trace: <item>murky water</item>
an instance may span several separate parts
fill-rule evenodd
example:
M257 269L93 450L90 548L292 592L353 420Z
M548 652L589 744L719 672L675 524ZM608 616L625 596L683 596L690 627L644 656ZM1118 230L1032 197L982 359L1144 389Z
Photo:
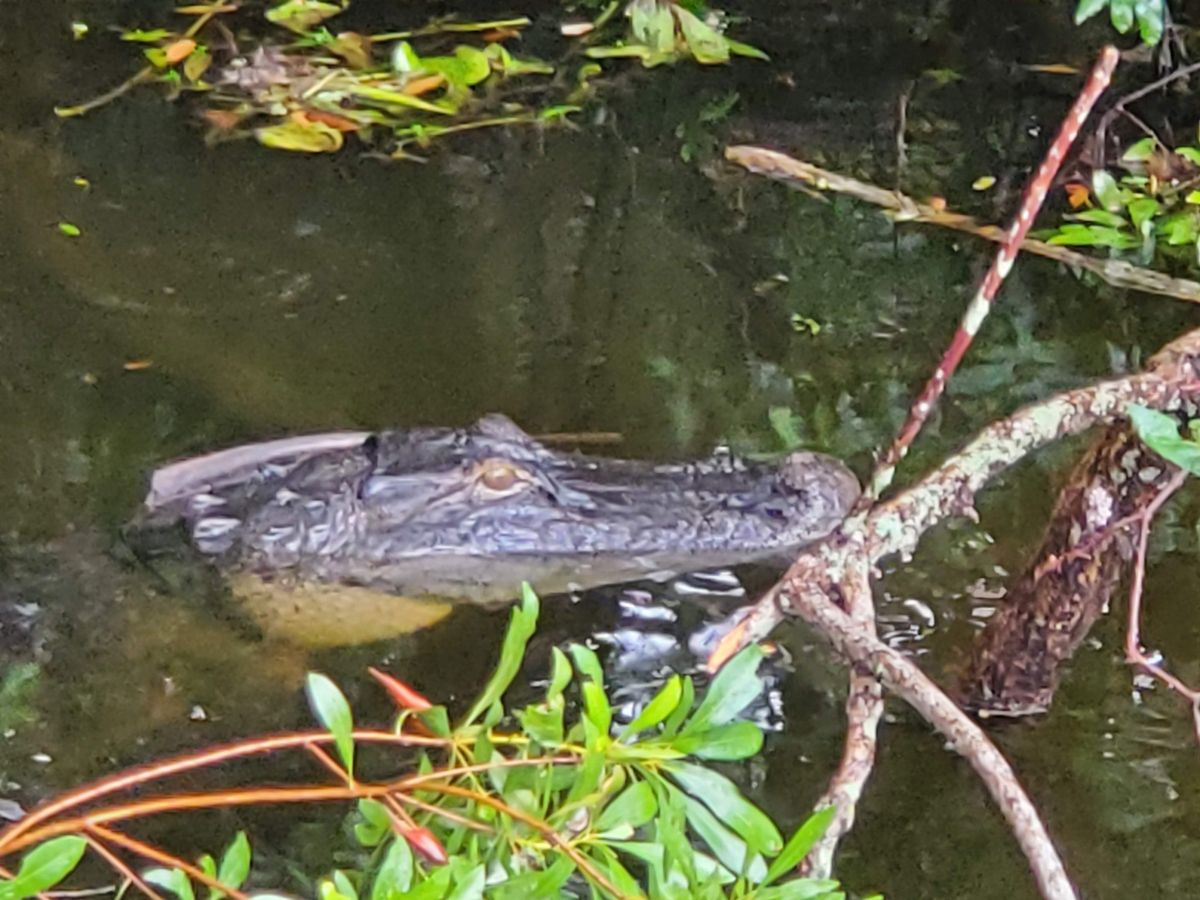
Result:
M987 260L988 248L929 230L894 231L871 210L841 201L821 203L680 156L682 141L700 153L720 139L762 139L855 174L892 178L894 97L910 91L910 190L954 192L953 201L993 218L1005 209L1072 85L1014 72L1011 62L1060 61L1078 38L1042 4L905 4L881 14L878 4L781 3L754 7L750 35L776 62L701 73L684 67L630 80L579 132L519 133L458 140L421 165L390 166L355 157L300 159L241 144L206 150L187 111L145 90L80 121L56 122L49 110L125 77L132 55L102 32L105 24L153 24L154 4L44 2L0 5L0 470L1 793L25 801L156 753L304 721L297 679L310 666L332 672L368 710L384 708L363 683L364 666L382 662L437 698L469 697L487 671L503 614L465 609L428 633L317 655L262 640L203 581L164 583L134 564L115 538L142 496L146 471L166 458L244 440L315 429L460 422L501 410L532 431L620 431L620 454L655 458L701 454L721 440L748 451L778 450L767 411L790 407L807 442L859 463L892 432ZM1200 773L1183 708L1152 692L1132 700L1115 621L1104 621L1079 659L1051 715L996 731L1043 810L1086 896L1196 896ZM840 869L848 884L904 897L1031 897L1021 858L971 772L898 704L883 732L883 755ZM1044 262L1022 261L959 389L911 462L914 473L1001 412L1056 388L1098 377L1182 329L1191 311L1083 285ZM886 629L941 675L970 635L979 591L995 591L1036 539L1071 448L1053 448L1003 480L982 499L983 524L949 526L928 538L918 559L889 575L880 598ZM804 814L840 751L840 673L813 635L796 626L780 634L798 661L783 691L788 730L769 740L760 798L786 825ZM1148 630L1184 678L1200 676L1192 515L1182 508L1153 574ZM546 635L579 639L614 622L613 591L548 610ZM989 172L1012 184L1009 196L972 196L969 183ZM706 128L702 110L738 91L733 119ZM79 16L92 22L93 37L72 44L66 23ZM952 67L965 78L939 88L922 71ZM793 315L820 323L818 335L793 327ZM56 232L60 220L84 229L77 241Z

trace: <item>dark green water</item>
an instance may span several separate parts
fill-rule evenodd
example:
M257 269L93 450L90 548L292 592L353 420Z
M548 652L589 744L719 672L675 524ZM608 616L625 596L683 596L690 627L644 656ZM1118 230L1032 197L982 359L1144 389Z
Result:
M973 195L968 185L982 173L1018 185L1073 91L1073 82L1023 75L1013 64L1067 59L1081 38L1046 4L867 4L776 3L753 7L748 36L776 58L719 71L665 70L627 81L578 131L465 138L432 154L428 165L389 166L356 157L296 158L241 144L206 150L185 105L169 106L147 89L85 119L60 123L50 112L124 78L135 55L103 32L106 24L156 24L155 3L0 3L0 605L0 665L37 662L41 677L0 712L0 795L24 801L165 751L305 721L297 680L306 667L321 666L382 715L361 673L380 661L439 699L468 696L485 676L504 615L465 610L434 630L402 640L312 656L265 642L194 592L168 591L111 552L116 528L136 510L149 468L173 456L241 441L312 429L462 422L503 410L531 431L621 431L621 455L661 458L703 454L721 440L747 451L778 450L767 411L790 407L806 440L858 464L893 431L988 259L989 248L941 233L893 229L871 210L841 201L822 204L705 163L683 163L677 130L703 149L712 140L763 140L891 184L895 96L912 86L909 189L940 192L990 218L1012 211L1012 196ZM1200 891L1200 772L1185 709L1154 691L1132 698L1116 621L1104 621L1076 663L1052 714L996 732L1044 813L1085 896L1195 897ZM882 757L840 867L847 884L899 897L1032 897L1022 860L971 772L898 704L882 731ZM1053 389L1109 374L1116 358L1152 350L1190 322L1190 310L1090 287L1040 261L1023 260L1005 288L1002 307L969 359L968 377L911 461L914 474L1001 412ZM1006 477L982 499L982 525L954 524L929 537L917 559L889 574L878 595L886 629L941 675L972 634L973 588L999 589L1035 541L1072 448L1055 448ZM840 674L821 644L799 626L780 633L799 661L783 688L788 731L769 740L759 798L785 824L802 817L840 753ZM1193 509L1181 504L1153 571L1148 633L1183 678L1200 678ZM612 617L601 599L548 611L547 632L579 640ZM738 91L734 118L711 132L698 124L705 105ZM953 67L965 78L938 90L922 71ZM66 25L81 16L94 33L73 44ZM816 336L792 328L793 313L821 323ZM906 599L927 602L938 624L931 629ZM84 229L77 241L56 232L64 219Z

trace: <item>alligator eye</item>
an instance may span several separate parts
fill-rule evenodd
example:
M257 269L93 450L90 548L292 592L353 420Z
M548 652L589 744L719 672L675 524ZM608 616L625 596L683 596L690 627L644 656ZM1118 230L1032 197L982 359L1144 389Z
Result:
M499 460L485 461L480 468L479 478L484 487L498 493L507 493L528 480L524 473L507 462Z

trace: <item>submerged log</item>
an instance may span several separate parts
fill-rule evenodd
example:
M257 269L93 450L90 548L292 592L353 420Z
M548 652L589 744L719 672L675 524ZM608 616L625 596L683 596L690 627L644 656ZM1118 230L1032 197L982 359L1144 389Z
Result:
M969 662L959 684L958 699L966 707L985 715L1022 716L1046 711L1050 705L1065 666L1109 602L1133 555L1142 514L1168 484L1176 469L1144 445L1127 422L1109 423L1074 469L1059 496L1040 547L999 610L976 639ZM1179 385L1177 412L1184 420L1197 417L1200 407L1191 391L1200 370L1200 332L1191 332L1168 345L1151 359L1147 370Z
M1075 468L1059 496L1040 548L1029 566L1010 591L1003 607L994 615L976 641L959 691L962 704L984 715L1027 715L1045 711L1050 705L1064 667L1107 605L1133 555L1140 512L1158 495L1175 470L1142 443L1127 424L1115 424L1104 429Z

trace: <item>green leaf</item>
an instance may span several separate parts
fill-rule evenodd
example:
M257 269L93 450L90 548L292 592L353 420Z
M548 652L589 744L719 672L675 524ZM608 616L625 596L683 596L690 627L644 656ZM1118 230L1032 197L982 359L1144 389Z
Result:
M585 677L603 686L603 670L596 653L584 645L572 644L569 649L577 671Z
M575 870L575 865L572 859L565 855L559 855L552 865L541 871L529 871L517 876L507 877L503 881L488 886L488 897L497 900L527 900L527 898L552 898L571 895L563 892L563 888Z
M783 848L783 838L768 816L743 796L736 784L722 774L697 765L680 761L664 763L663 768L687 794L703 803L726 825L742 838L752 850L774 856Z
M695 695L694 683L690 676L684 676L682 680L682 695L679 703L663 724L662 734L663 738L670 738L677 734L684 721L693 708Z
M789 451L797 449L804 443L798 427L800 419L789 407L780 405L770 407L768 411L768 420L775 434L781 443L784 449Z
M650 48L642 44L628 44L611 46L589 47L584 53L590 58L597 59L620 58L640 58L647 65L656 55Z
M1110 19L1113 26L1119 33L1124 34L1130 30L1134 22L1135 10L1134 0L1110 0Z
M65 835L42 843L25 855L15 876L3 886L5 895L12 900L23 900L45 891L57 884L75 869L88 846L85 839L76 835Z
M625 825L635 829L649 822L658 810L654 792L650 784L644 780L635 782L627 787L610 802L605 807L596 821L595 828L602 833L621 825Z
M551 702L560 697L574 674L566 654L557 646L551 650L552 659L551 674L546 694L546 701Z
M1087 226L1073 223L1067 223L1062 225L1048 238L1047 243L1054 245L1083 246L1094 246L1098 243L1092 229Z
M1128 227L1129 223L1121 216L1107 210L1097 208L1083 211L1070 217L1074 220L1117 228Z
M343 146L344 140L341 132L324 123L315 121L290 120L284 123L258 128L254 131L255 137L262 144L270 148L293 152L312 153L320 153L335 152Z
M1060 227L1059 231L1050 237L1047 243L1056 244L1096 246L1103 246L1121 250L1137 249L1142 242L1133 235L1111 228L1100 226L1081 226L1068 223Z
M265 14L267 19L273 23L299 34L304 34L325 20L343 11L345 5L322 2L315 0L288 0L268 10Z
M470 868L456 879L455 887L447 896L446 900L482 900L486 879L486 871L483 864L478 864Z
M748 758L757 754L763 746L763 734L756 724L748 721L737 721L700 732L685 732L678 735L671 741L671 747L682 754L709 760L733 761Z
M363 821L354 823L353 830L356 838L363 847L376 847L391 831L390 818L386 809L381 802L368 798L358 800L357 810Z
M538 112L538 121L551 122L560 119L564 119L572 113L581 111L582 107L572 104L559 104L544 108Z
M413 852L407 841L401 838L396 838L391 841L375 875L369 900L397 900L409 891L412 884L414 869Z
M1182 146L1176 148L1175 153L1194 164L1200 165L1200 148L1192 146Z
M1153 137L1146 137L1129 146L1124 153L1121 158L1123 162L1143 162L1151 158L1154 154L1158 146L1158 141Z
M439 705L423 711L417 717L438 737L449 737L451 733L451 728L447 711L445 707Z
M673 54L676 46L675 20L672 11L673 4L661 3L656 0L633 0L628 9L631 25L631 32L636 40L644 44L652 51L661 55Z
M529 706L515 713L523 729L529 736L543 745L554 746L562 743L564 736L564 705L560 696L555 702Z
M367 102L385 106L410 108L441 115L453 115L455 110L452 105L437 104L394 90L355 83L344 89L347 95Z
M1200 444L1180 436L1178 419L1162 412L1131 404L1126 411L1130 420L1142 441L1153 450L1165 459L1193 474L1200 474Z
M1093 194L1102 206L1112 212L1116 212L1122 209L1124 205L1120 188L1111 173L1103 169L1098 169L1093 172L1092 179L1092 186Z
M494 703L498 702L520 670L527 644L536 627L539 610L538 598L529 583L522 585L522 605L513 609L508 628L505 635L498 664L485 688L462 722L460 728L473 722Z
M1166 217L1158 222L1157 227L1158 233L1165 236L1169 245L1178 246L1192 243L1200 235L1195 210L1185 210Z
M684 806L688 823L696 833L708 846L721 864L736 874L744 874L756 884L764 879L767 869L762 856L752 852L743 841L716 818L705 805L690 797L684 797Z
M681 6L675 6L674 12L681 29L687 47L697 61L703 64L716 64L729 62L730 52L727 41L720 33Z
M546 75L553 75L555 70L553 66L541 60L514 57L502 44L497 42L488 45L485 52L493 67L497 69L506 77L514 77L531 74Z
M449 866L440 866L432 871L427 878L414 886L408 891L402 895L404 900L442 900L446 895L451 883L452 873Z
M684 734L702 732L731 721L762 693L763 682L756 672L765 652L756 644L745 648L726 664L712 680L702 702L683 729Z
M604 775L605 757L603 753L592 751L586 751L583 756L582 761L576 769L576 775L564 805L569 806L581 800L597 790Z
M212 855L207 853L202 853L198 859L198 865L201 871L213 879L217 879L217 869L216 862ZM210 900L217 895L215 889L210 888L208 896Z
M68 222L60 222L57 226L59 232L66 236L75 238L80 237L82 233L80 227Z
M764 61L770 61L770 56L763 51L753 46L734 40L726 39L727 46L731 53L741 56L758 59Z
M145 43L157 43L168 37L172 36L172 32L165 29L160 28L151 30L135 29L131 29L124 32L119 36L122 41Z
M144 872L143 877L146 882L174 893L181 900L194 900L194 894L189 877L181 869L156 867Z
M1163 36L1165 21L1165 0L1136 0L1135 7L1135 12L1139 28L1139 34L1143 43L1153 46L1158 44Z
M453 56L421 57L421 65L427 72L443 74L449 83L462 88L466 88L480 83L488 78L491 73L491 62L485 52L469 45L458 45Z
M619 897L626 897L635 898L644 896L644 892L638 882L622 864L615 853L606 846L601 844L595 848L595 860L603 872L617 888ZM546 896L544 895L530 895L534 896Z
M596 738L608 738L611 726L612 716L610 704L602 686L594 681L589 680L581 684L580 689L583 702L585 716L594 728Z
M778 885L757 890L754 895L755 900L846 900L847 896L845 892L839 889L839 884L836 880L827 879L795 878ZM861 900L884 900L880 895L865 897Z
M1130 202L1128 208L1131 219L1135 227L1141 232L1145 223L1151 220L1160 210L1160 203L1152 197L1140 197Z
M623 740L634 737L640 732L654 728L666 719L679 705L683 692L681 676L677 674L671 676L637 716L621 730L618 740Z
M828 806L815 812L794 832L776 858L772 861L765 879L766 883L774 882L797 866L826 831L836 815L836 807Z
M1108 4L1108 0L1080 0L1076 8L1074 16L1075 24L1080 24L1103 10Z
M315 717L331 734L342 762L348 774L352 777L354 760L353 723L350 707L345 697L333 681L323 674L313 672L308 674L306 681L306 691L310 707Z
M240 830L222 855L217 875L217 879L223 884L232 888L241 888L249 874L251 862L251 848L245 832ZM212 890L209 895L212 900L225 896L225 892Z

